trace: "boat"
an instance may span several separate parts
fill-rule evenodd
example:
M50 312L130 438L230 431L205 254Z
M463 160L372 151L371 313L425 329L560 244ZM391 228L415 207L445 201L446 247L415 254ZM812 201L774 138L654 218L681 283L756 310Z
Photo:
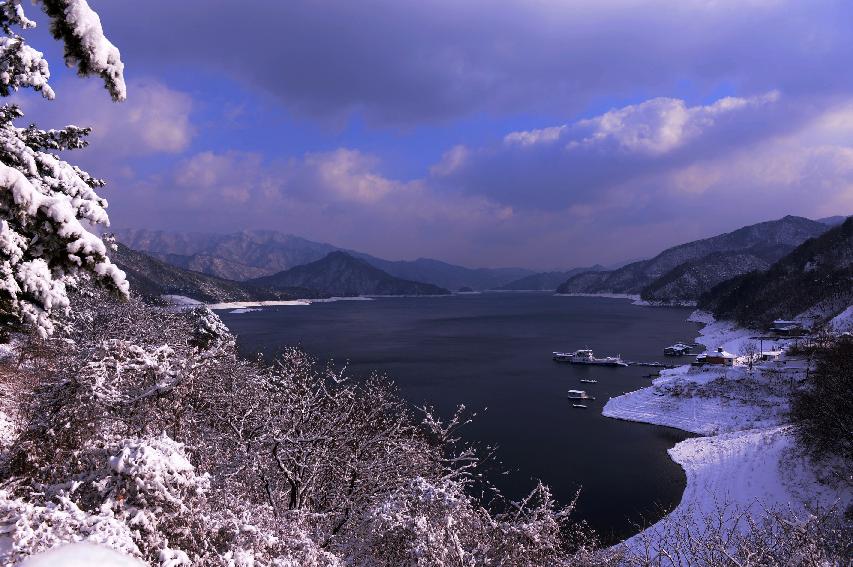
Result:
M616 366L623 367L629 365L623 362L620 356L599 358L595 357L593 351L589 349L582 349L572 352L553 352L553 359L558 362L566 362L574 364L599 365L604 366Z
M587 409L587 406L583 404L572 404L572 407L579 408Z
M586 391L582 390L568 390L568 399L590 400L594 400L595 398L588 395Z
M593 384L597 383L597 380L591 379L580 379L579 381L583 383L588 383Z
M693 347L689 345L682 343L677 343L668 347L664 348L664 356L681 356L690 355Z

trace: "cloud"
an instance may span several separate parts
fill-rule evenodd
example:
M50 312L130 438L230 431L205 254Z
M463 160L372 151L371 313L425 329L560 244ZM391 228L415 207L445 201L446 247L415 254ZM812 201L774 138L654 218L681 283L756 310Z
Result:
M705 105L690 105L680 99L658 98L612 110L590 118L548 128L510 133L483 147L452 146L425 176L405 180L388 174L380 156L346 147L274 159L254 151L198 151L178 161L172 169L141 181L111 198L115 225L226 231L250 227L275 229L362 250L390 258L435 257L471 265L527 265L546 269L613 261L655 253L665 247L791 213L816 217L853 211L853 151L848 134L853 130L853 101L811 111L803 110L801 101L770 93L748 97L725 97Z
M518 209L557 209L591 210L590 205L615 198L635 198L624 194L626 186L696 162L724 155L783 134L788 130L801 128L803 121L815 118L799 107L799 101L787 101L775 91L751 97L725 97L706 105L689 106L683 99L657 98L615 109L594 117L552 127L508 133L499 143L477 148L457 148L432 169L434 181L450 191L481 194L493 200ZM450 159L454 156L464 156L464 159Z
M91 148L88 153L112 158L137 156L156 153L174 154L181 153L189 147L196 131L191 120L193 105L191 97L185 93L172 89L154 79L137 80L131 81L128 87L131 96L124 103L115 103L106 95L102 86L95 81L84 81L74 78L62 81L57 88L57 100L48 104L30 93L22 93L16 97L16 101L23 106L28 120L34 120L45 126L57 127L67 124L76 124L91 127L92 132L89 138Z
M563 1L424 0L416 3L393 0L290 2L203 0L153 0L143 3L100 2L96 5L109 32L124 53L130 68L187 73L210 73L218 79L245 83L277 98L296 114L333 120L361 113L375 124L409 126L483 113L559 113L570 117L587 110L600 97L624 101L643 93L664 93L687 89L704 96L725 87L735 92L764 92L777 89L789 94L845 92L853 85L853 76L845 71L853 65L853 36L849 32L853 4L845 0L799 1L686 0L674 3L667 0Z

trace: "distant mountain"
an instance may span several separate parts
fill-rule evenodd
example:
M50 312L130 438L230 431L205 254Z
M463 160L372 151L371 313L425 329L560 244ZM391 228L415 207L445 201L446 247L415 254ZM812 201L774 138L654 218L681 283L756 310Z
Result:
M187 233L144 230L119 230L115 232L118 240L133 249L143 251L173 265L224 278L240 281L271 274L320 259L330 252L337 250L334 246L272 231L245 231L231 234Z
M555 290L564 282L569 278L582 273L589 272L600 271L606 269L600 265L596 265L591 267L577 268L566 271L555 271L538 273L523 277L498 287L497 289L508 291L539 290L544 291Z
M254 285L276 289L299 287L314 289L337 296L380 295L445 295L449 293L446 289L427 283L416 282L395 277L373 266L363 259L354 257L344 252L337 251L330 253L320 260L292 268L272 275L254 279L248 282Z
M818 222L831 226L836 226L841 224L848 218L840 215L828 217L817 219L817 223Z
M422 258L412 261L389 261L366 254L273 231L246 231L229 234L181 233L144 230L116 230L116 238L131 248L143 251L176 266L239 281L261 277L319 260L331 252L340 250L365 260L372 265L398 278L429 283L449 289L468 287L479 290L495 288L535 272L520 268L474 269L450 264L436 260Z
M613 293L642 294L646 289L646 295L661 302L696 298L713 284L716 276L714 272L721 264L726 266L724 276L731 277L741 274L744 270L771 263L807 239L823 234L829 228L825 224L800 217L787 216L782 219L755 224L721 235L680 245L666 250L650 259L632 263L616 270L584 273L570 278L557 289L561 293ZM726 265L725 259L728 254L733 260ZM707 266L701 261L709 257Z
M318 297L318 292L303 290L270 290L239 282L231 281L176 267L140 252L133 250L122 244L118 244L117 250L110 252L109 257L126 273L132 292L148 298L156 298L162 295L183 295L206 303L240 301L252 301Z
M477 290L495 289L508 282L535 273L531 270L520 268L468 268L432 259L422 258L412 261L389 261L358 253L351 254L363 259L372 265L396 277L410 280L427 282L447 289L456 290L466 287Z
M748 273L722 283L700 297L699 306L714 313L718 318L732 319L743 325L765 327L775 319L789 319L809 311L825 318L844 309L853 303L853 216L818 237L806 241L770 267L768 271Z

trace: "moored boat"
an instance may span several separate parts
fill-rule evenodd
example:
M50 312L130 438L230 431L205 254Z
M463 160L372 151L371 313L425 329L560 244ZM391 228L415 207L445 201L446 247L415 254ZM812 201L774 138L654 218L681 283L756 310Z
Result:
M595 398L588 395L585 390L568 390L568 399L589 400L594 400Z
M611 357L611 356L600 358L595 357L593 351L589 349L583 349L572 352L553 352L553 359L558 362L566 362L574 364L581 364L607 366L629 366L623 361L620 356Z
M572 407L579 408L587 409L587 405L581 404L572 404Z
M681 356L690 355L692 350L692 346L682 343L677 343L668 347L664 348L664 356Z
M579 381L582 383L588 383L593 384L597 383L597 380L591 379L580 379Z

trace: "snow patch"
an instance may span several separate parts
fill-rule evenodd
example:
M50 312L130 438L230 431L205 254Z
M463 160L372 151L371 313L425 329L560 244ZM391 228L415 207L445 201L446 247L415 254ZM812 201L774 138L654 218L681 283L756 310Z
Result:
M176 307L198 307L204 305L204 303L198 300L186 296L178 295L161 295L160 297L171 306Z
M21 562L20 567L145 567L144 563L136 559L104 547L86 543L75 543L58 547L32 556Z
M849 306L844 311L832 318L828 324L828 328L832 331L836 333L853 332L853 306Z

